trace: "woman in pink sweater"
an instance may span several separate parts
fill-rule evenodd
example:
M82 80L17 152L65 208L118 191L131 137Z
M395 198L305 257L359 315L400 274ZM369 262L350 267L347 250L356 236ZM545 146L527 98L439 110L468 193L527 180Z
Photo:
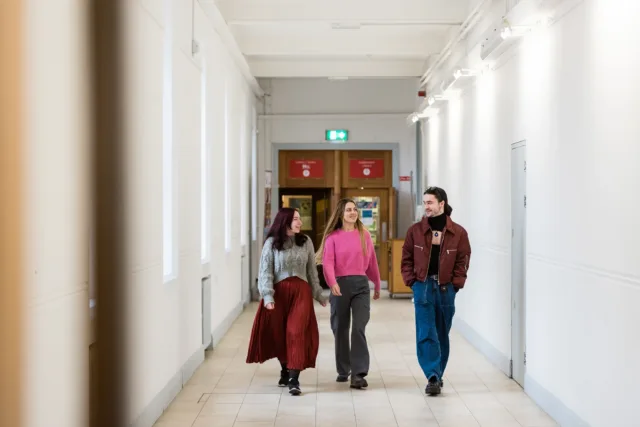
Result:
M361 389L368 386L366 378L369 368L369 355L365 333L365 329L370 317L370 291L369 280L375 284L373 300L380 298L380 276L375 252L371 237L360 220L355 202L349 199L342 199L338 204L325 230L323 239L317 255L317 260L322 259L324 277L331 290L331 325L335 340L336 369L338 373L337 382L346 382L351 374L351 387ZM351 316L353 316L351 335L351 347L349 339Z

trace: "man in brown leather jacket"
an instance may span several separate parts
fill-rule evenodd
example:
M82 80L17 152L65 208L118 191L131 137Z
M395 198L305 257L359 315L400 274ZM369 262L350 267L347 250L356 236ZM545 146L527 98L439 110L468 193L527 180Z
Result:
M449 334L455 310L455 297L457 292L464 287L471 253L470 243L465 229L451 220L450 216L452 211L445 191L437 187L430 187L424 192L423 199L425 214L422 220L409 228L403 246L401 272L406 285L412 287L414 298L416 329L417 354L420 365L428 381L426 393L430 395L440 394L443 384L442 380L449 356Z

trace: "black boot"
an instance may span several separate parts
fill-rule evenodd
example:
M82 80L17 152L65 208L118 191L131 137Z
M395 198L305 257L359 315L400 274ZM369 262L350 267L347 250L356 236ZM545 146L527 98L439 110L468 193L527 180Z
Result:
M289 383L288 381L289 393L293 396L297 396L301 394L301 392L299 380L299 375L300 371L298 370L290 370L289 373Z
M280 362L281 364L281 375L278 384L279 387L285 387L288 385L289 377L289 369L288 371L286 362Z
M435 377L431 377L429 380L428 384L425 391L427 395L434 396L439 395L441 392L441 384L440 380Z

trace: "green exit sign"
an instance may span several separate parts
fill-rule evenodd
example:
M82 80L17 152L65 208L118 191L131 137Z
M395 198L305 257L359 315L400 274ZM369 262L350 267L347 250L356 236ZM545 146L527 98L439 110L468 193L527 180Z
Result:
M325 136L325 140L331 142L347 142L348 140L348 130L339 129L337 130L326 130Z

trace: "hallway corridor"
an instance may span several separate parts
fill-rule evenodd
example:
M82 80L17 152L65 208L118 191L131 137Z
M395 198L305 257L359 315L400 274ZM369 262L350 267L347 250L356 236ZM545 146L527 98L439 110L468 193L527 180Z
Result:
M413 309L410 300L391 300L384 292L380 300L372 302L372 319L367 330L371 355L371 368L368 391L350 390L348 384L336 384L332 334L329 325L329 308L315 307L319 321L321 342L317 368L301 373L302 397L290 397L286 389L276 387L280 367L275 359L261 366L245 364L248 340L257 304L253 304L246 309L214 351L208 353L204 363L155 425L159 427L330 427L391 427L468 427L472 426L495 427L544 427L558 425L522 392L520 387L491 364L456 332L452 332L452 352L442 396L428 399L424 394L425 380L417 362L415 351Z

